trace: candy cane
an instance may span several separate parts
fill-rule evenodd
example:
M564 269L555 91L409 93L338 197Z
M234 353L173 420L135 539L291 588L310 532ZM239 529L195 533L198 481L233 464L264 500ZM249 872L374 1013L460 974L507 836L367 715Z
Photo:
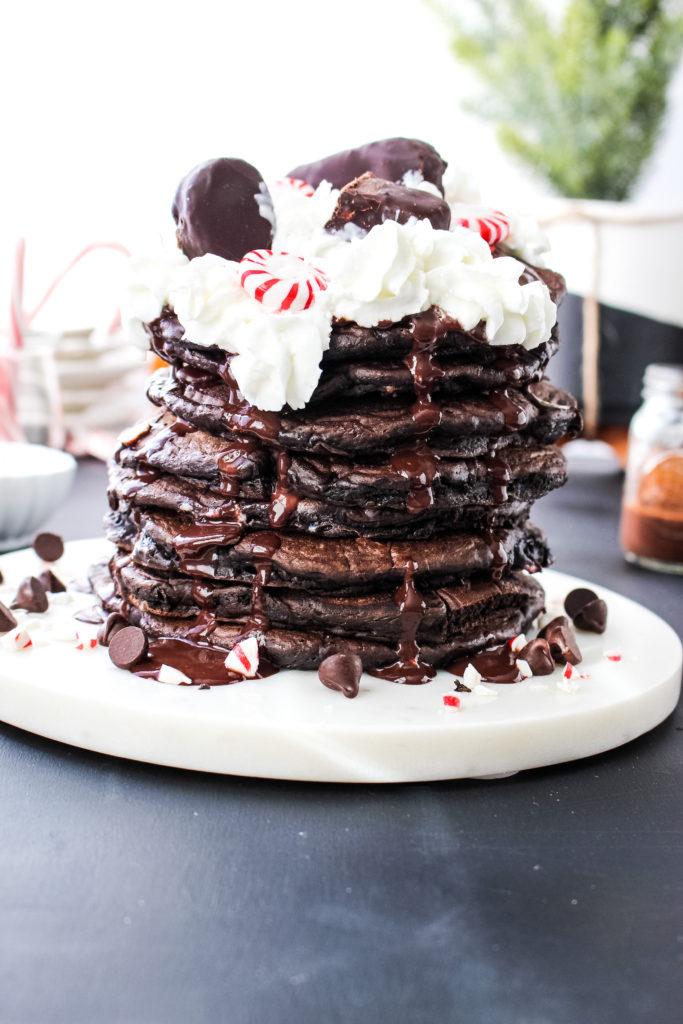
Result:
M510 233L510 223L508 217L500 211L491 208L461 204L451 204L451 226L461 226L479 233L484 240L488 242L491 247L506 239Z
M278 186L293 188L308 197L312 197L316 189L307 182L301 179L290 177L278 179L275 183Z

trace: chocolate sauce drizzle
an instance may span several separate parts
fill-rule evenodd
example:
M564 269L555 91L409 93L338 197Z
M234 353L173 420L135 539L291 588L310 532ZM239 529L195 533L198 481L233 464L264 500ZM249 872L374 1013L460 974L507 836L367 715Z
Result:
M408 561L405 568L403 583L396 593L394 599L399 608L400 624L400 637L397 649L397 660L388 666L370 670L371 675L393 682L414 685L424 684L434 677L437 669L423 661L420 656L420 647L416 638L426 610L426 603L414 584L414 574L417 567L415 562Z
M265 589L270 579L273 557L280 546L281 540L276 532L264 531L252 534L250 538L250 547L255 570L251 593L251 611L243 635L247 636L256 633L263 634L267 631L269 623L265 600Z

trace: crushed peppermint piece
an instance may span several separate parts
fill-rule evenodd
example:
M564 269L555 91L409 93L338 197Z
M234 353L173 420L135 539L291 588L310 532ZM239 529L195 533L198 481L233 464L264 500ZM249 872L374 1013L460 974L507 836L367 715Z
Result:
M224 662L226 669L243 675L248 678L253 678L258 670L259 660L258 642L256 637L251 636L235 645L226 657Z
M5 634L0 641L3 649L13 652L18 652L30 648L33 644L30 634L20 626Z
M532 670L528 662L522 659L516 659L515 664L523 679L530 678L533 674Z
M620 652L612 649L607 649L603 651L603 655L608 661L615 662L621 662L622 656Z
M278 186L286 186L292 188L306 196L311 198L314 194L315 190L312 185L302 179L291 177L285 177L278 180L274 183Z
M564 678L568 680L572 679L575 674L574 666L571 663L567 662L564 667L563 674Z
M192 680L182 672L172 666L166 664L162 664L158 673L158 681L163 683L175 685L191 684Z
M481 683L482 677L481 675L472 663L468 663L465 669L462 677L464 684L472 690L479 684Z
M450 693L445 693L442 698L444 706L458 710L462 709L461 708L461 703L460 699L457 695Z
M79 634L77 634L77 642L74 648L78 651L92 651L98 646L98 642L96 638L90 637L81 638Z
M524 634L522 633L514 637L509 641L509 645L513 653L518 653L525 647L527 642Z

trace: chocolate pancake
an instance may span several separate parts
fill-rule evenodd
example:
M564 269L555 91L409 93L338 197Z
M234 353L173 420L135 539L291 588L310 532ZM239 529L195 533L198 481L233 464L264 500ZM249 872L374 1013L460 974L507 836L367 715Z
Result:
M345 321L333 323L329 349L323 355L321 380L312 400L322 397L338 373L340 380L351 377L354 371L362 381L362 364L369 363L385 368L388 383L394 379L405 358L411 355L417 335L424 344L433 344L436 363L445 370L446 382L470 381L473 386L487 387L523 383L541 378L550 356L557 350L557 327L548 342L529 350L516 346L500 346L487 344L483 324L469 332L463 332L459 324L435 308L407 317L397 324L367 328ZM232 357L222 349L197 345L184 336L184 330L171 309L166 308L160 317L149 325L152 346L160 357L170 363L185 364L220 377Z
M398 397L388 396L382 399L326 404L324 412L312 404L297 412L283 411L282 415L258 413L221 382L201 388L172 379L164 369L151 379L148 391L150 402L168 409L185 422L228 440L235 432L261 438L282 448L312 452L336 452L354 454L393 448L413 442L421 433L415 408ZM575 400L545 380L520 390L496 389L488 393L463 395L456 400L428 403L433 425L427 434L435 447L457 456L477 456L492 448L529 442L551 444L560 439L578 433L581 421Z
M421 645L421 654L430 665L444 666L487 645L503 643L509 637L525 631L544 608L543 589L529 576L519 575L497 582L484 582L479 586L451 590L439 589L435 600L440 607L435 620L448 637L446 641L427 641ZM347 636L318 629L295 630L272 625L260 634L260 644L265 655L275 665L283 668L314 669L325 658L334 653L351 652L359 655L366 669L373 669L391 662L396 656L396 644L369 636ZM188 619L146 611L115 593L107 566L98 566L91 573L91 583L107 611L123 611L129 621L142 627L150 638L187 639L189 630ZM244 632L243 623L227 623L218 622L210 635L211 644L228 650ZM394 604L393 621L401 617ZM198 674L193 681L203 682Z
M264 539L276 539L270 560L268 587L287 586L349 592L399 586L407 561L414 562L414 578L419 586L468 577L475 573L490 572L500 576L504 571L543 568L550 564L550 555L542 532L528 523L513 528L479 532L450 532L432 540L381 542L364 538L334 539L298 535L287 532L245 532L230 522L200 522L182 515L148 511L144 514L120 514L107 535L122 549L131 551L136 564L162 574L186 574L200 580L253 582L260 560L258 553Z
M346 636L369 637L388 642L397 642L402 634L393 591L366 592L361 594L341 595L306 590L267 587L262 594L261 613L267 617L268 627L302 630L311 628ZM218 623L236 624L248 629L252 604L252 588L248 585L229 582L194 583L187 577L161 577L132 563L113 570L121 588L126 592L128 602L142 611L161 617L194 619L207 609ZM474 581L467 587L446 584L430 589L422 587L420 593L425 605L417 633L419 642L446 643L459 628L458 610L474 601L481 604L489 601L492 596L507 596L510 605L520 593L517 579L506 577L498 582L482 579Z
M431 452L425 445L397 452L387 457L361 461L329 453L310 455L294 451L284 462L269 448L255 440L222 440L200 430L179 428L171 414L165 414L155 421L139 427L117 455L119 466L141 472L143 480L152 480L148 470L185 478L205 495L208 489L223 497L269 501L276 492L288 493L291 507L298 499L306 498L332 505L351 505L401 509L411 502L411 512L467 505L492 506L501 500L500 488L504 486L507 498L530 502L565 482L566 462L558 448L537 445L504 450L496 455L470 459L459 459ZM416 484L410 473L425 474L430 484Z

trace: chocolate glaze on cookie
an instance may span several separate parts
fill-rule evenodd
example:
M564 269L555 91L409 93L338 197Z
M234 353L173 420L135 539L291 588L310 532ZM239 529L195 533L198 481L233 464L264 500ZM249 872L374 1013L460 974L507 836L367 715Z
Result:
M178 245L190 259L211 253L229 260L238 261L248 252L254 249L271 247L273 233L272 214L270 218L263 214L273 208L266 185L257 169L240 159L221 158L201 164L188 173L179 184L172 208L172 214L177 226Z
M426 181L430 182L442 191L442 177L447 165L434 148L428 143L418 140L398 137L373 142L357 148L340 152L311 163L300 165L288 173L291 177L303 180L316 187L324 180L340 189L353 180L368 171L380 178L397 183L402 182L407 172L416 172Z

